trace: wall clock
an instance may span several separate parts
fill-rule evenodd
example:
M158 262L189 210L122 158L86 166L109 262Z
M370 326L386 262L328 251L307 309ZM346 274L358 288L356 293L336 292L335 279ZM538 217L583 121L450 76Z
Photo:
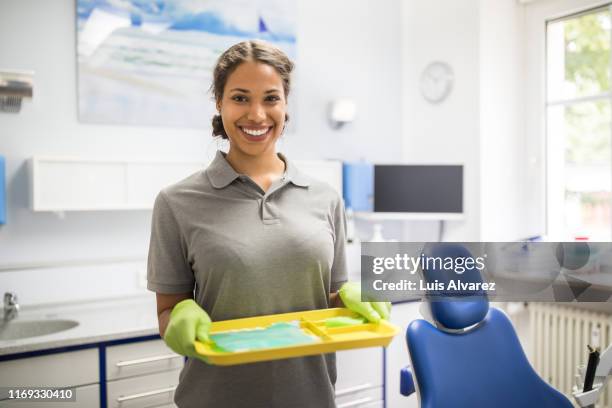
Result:
M450 94L453 88L454 74L451 66L444 62L436 61L429 64L424 70L421 76L420 83L420 89L423 96L427 101L433 104L438 104L444 101Z

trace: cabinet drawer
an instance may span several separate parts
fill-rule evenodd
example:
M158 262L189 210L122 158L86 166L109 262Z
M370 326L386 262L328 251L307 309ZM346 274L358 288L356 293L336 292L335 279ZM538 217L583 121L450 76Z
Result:
M384 403L383 399L378 401L366 404L359 408L384 408Z
M75 389L76 400L68 402L64 401L60 402L52 402L48 401L40 402L26 402L13 400L11 401L5 400L0 402L0 408L24 408L28 407L36 408L34 407L49 408L64 408L68 407L73 408L99 408L100 404L99 385L97 384L79 387Z
M174 389L178 383L180 370L175 370L152 374L136 377L110 381L107 384L108 408L136 408L157 407L164 404L168 405L173 403Z
M377 407L377 405L383 401L383 391L381 386L377 387L360 390L356 386L354 391L352 392L341 395L337 394L336 399L337 408L352 408L356 407L361 408L366 408Z
M337 370L336 393L344 389L367 384L372 387L377 386L381 386L383 382L383 357L382 348L378 347L374 348L368 348L342 351L336 353L337 359Z
M60 387L86 385L98 383L99 379L98 348L24 358L0 362L0 385L5 386L19 386L23 387L32 386ZM6 392L0 391L0 399L6 399Z
M147 341L114 346L108 347L106 351L107 380L118 379L170 370L175 370L182 367L184 362L184 357L177 354L168 348L162 340Z

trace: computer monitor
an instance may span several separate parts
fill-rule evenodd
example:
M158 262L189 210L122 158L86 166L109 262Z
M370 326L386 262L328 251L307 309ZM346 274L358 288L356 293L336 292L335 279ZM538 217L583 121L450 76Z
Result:
M425 218L447 219L452 218L460 218L463 213L463 165L374 165L373 208L374 213L402 213L406 215L412 214L416 218L421 215Z

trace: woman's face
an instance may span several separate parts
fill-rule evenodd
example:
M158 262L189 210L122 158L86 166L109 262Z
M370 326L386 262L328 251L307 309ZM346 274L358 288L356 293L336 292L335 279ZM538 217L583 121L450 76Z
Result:
M230 150L235 149L240 153L252 156L258 156L265 153L274 152L276 140L280 137L285 123L287 104L285 99L282 80L275 68L266 64L248 61L240 64L228 78L224 88L222 100L216 104L221 115L224 128L230 140Z

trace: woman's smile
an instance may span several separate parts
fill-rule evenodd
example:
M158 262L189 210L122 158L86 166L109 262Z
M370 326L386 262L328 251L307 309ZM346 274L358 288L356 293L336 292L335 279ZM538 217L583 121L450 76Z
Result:
M274 126L243 126L237 125L237 127L241 132L242 135L248 140L254 142L259 142L265 140L272 132Z

